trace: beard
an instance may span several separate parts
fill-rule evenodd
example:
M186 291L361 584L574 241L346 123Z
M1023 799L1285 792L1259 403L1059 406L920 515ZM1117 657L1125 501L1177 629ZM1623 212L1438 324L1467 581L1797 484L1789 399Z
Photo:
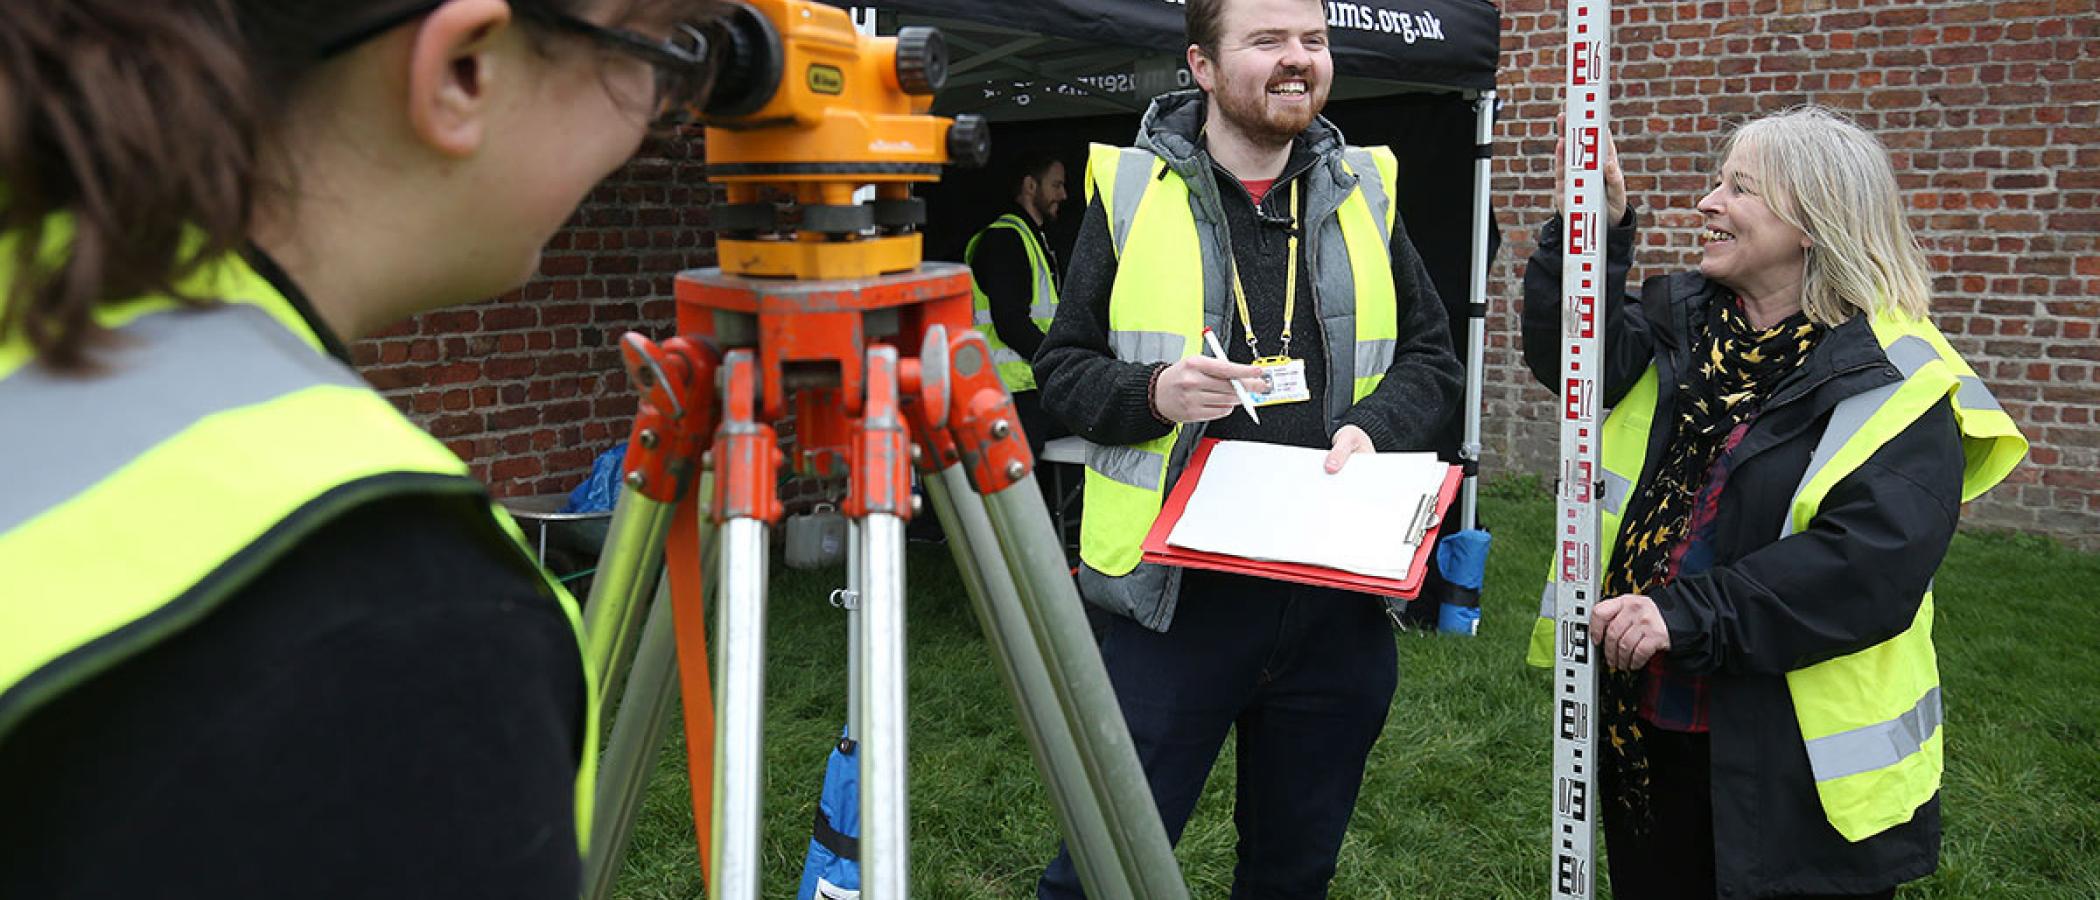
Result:
M1032 200L1035 211L1042 219L1042 224L1047 225L1057 220L1059 203L1038 195Z
M1215 93L1220 114L1249 139L1273 146L1288 143L1310 126L1323 108L1328 94L1328 85L1313 78L1310 73L1285 73L1274 80L1281 81L1292 75L1306 79L1308 102L1302 106L1276 109L1268 104L1270 83L1265 83L1243 89L1228 89Z

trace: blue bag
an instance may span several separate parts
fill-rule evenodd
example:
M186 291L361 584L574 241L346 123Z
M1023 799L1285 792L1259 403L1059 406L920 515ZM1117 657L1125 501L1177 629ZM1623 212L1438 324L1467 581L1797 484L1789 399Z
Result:
M626 446L623 441L602 453L594 460L590 475L572 491L559 513L581 513L610 511L616 506L622 486L622 471Z
M858 857L859 810L857 744L844 734L829 755L797 900L859 900L861 879Z
M1439 608L1439 632L1471 636L1476 634L1480 617L1479 602L1484 581L1485 567L1492 541L1491 533L1477 528L1455 532L1442 538L1436 548L1438 567L1451 588Z

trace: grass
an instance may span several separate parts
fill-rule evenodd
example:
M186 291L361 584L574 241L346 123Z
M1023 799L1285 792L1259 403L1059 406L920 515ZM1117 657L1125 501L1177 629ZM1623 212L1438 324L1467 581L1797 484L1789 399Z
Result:
M1902 891L1903 898L2092 898L2100 890L2100 556L2079 554L2042 539L1998 533L1960 535L1938 579L1938 640L1949 720L1944 852L1939 873ZM1342 853L1332 895L1353 898L1540 898L1548 893L1549 677L1520 663L1545 567L1551 499L1533 480L1513 479L1488 486L1481 515L1496 531L1478 638L1401 638L1401 683ZM1026 898L1058 841L1046 798L945 548L914 545L910 560L913 893L920 898ZM844 619L824 601L841 572L776 572L769 629L766 897L790 897L796 888L823 762L844 716ZM705 893L694 853L682 731L672 726L617 894L623 898L696 898ZM1223 897L1229 890L1234 840L1230 814L1233 764L1230 741L1177 853L1195 898Z

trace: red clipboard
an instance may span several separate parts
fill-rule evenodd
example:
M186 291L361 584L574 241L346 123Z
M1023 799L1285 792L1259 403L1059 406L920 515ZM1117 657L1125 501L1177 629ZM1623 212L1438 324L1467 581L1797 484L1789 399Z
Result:
M1442 520L1455 497L1463 476L1459 466L1450 466L1435 505L1435 520L1425 535L1404 579L1374 577L1328 567L1257 560L1168 546L1167 539L1183 514L1214 447L1220 442L1216 439L1204 439L1194 451L1188 464L1170 493L1143 543L1143 560L1153 563L1254 576L1412 600L1419 592Z

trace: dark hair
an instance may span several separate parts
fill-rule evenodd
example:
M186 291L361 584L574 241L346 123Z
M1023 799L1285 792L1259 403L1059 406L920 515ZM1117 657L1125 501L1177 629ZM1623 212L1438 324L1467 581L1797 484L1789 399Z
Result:
M1222 35L1224 9L1231 0L1185 0L1185 32L1187 41L1199 47L1204 55L1211 60L1216 60Z
M1213 60L1217 59L1222 27L1223 10L1228 0L1187 0L1185 7L1185 31L1188 42L1199 47L1204 55Z
M12 268L0 298L0 339L20 330L39 359L58 370L84 369L90 351L109 339L92 315L98 304L145 295L175 295L174 286L202 266L242 246L258 189L256 160L260 136L280 117L293 89L325 59L324 49L389 17L405 22L433 3L401 0L15 0L0 21L0 254L0 269ZM534 9L581 7L585 0L511 0L524 22ZM212 298L176 298L194 306Z
M1041 180L1053 164L1063 163L1063 159L1053 152L1038 148L1029 148L1017 157L1009 173L1006 183L1010 194L1019 190L1024 180L1031 177Z

